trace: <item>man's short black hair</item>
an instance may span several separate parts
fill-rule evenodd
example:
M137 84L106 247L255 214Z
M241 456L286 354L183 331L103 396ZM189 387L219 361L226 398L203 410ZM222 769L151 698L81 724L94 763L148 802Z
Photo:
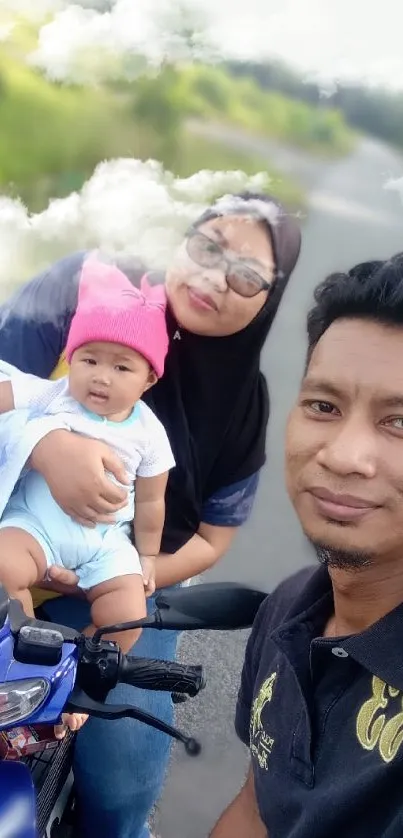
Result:
M356 318L370 320L393 326L403 326L403 253L399 253L387 261L371 261L358 264L346 273L334 273L327 277L316 289L314 295L315 302L307 316L308 346L307 363L308 365L313 351L321 337L336 320L347 318Z

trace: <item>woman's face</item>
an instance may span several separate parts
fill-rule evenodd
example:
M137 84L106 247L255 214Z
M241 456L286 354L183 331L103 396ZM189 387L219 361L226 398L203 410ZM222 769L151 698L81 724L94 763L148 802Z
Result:
M185 329L196 334L208 336L226 336L240 331L250 323L265 304L269 292L266 288L252 297L244 297L229 287L226 278L226 269L225 258L216 267L204 267L197 263L188 252L189 241L185 239L178 251L166 275L166 287L168 299L177 322ZM261 277L264 282L271 283L274 275L274 257L268 232L263 223L247 216L234 215L211 219L199 227L198 231L222 247L225 257L243 267ZM208 240L205 245L209 246Z

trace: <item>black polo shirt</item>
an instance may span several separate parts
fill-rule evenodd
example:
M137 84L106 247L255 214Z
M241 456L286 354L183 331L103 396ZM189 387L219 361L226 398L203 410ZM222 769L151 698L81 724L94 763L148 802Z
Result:
M306 569L282 583L260 608L248 643L237 708L236 727L238 735L250 747L259 811L270 838L403 838L403 604L363 633L337 639L320 637L333 610L333 601L329 575L324 567Z

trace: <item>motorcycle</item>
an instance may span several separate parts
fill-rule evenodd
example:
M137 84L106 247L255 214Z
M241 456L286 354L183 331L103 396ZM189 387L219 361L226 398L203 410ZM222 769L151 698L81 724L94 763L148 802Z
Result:
M212 583L163 591L156 598L156 611L139 621L102 627L90 638L71 628L27 617L18 601L10 599L0 585L0 838L62 838L67 823L74 821L74 790L71 770L74 735L68 732L61 742L54 737L53 726L60 721L62 712L81 712L107 719L133 718L159 730L183 744L189 756L198 756L202 747L196 739L131 705L107 705L107 695L120 681L143 689L170 691L176 698L196 696L206 685L202 666L123 655L116 643L108 640L108 634L138 628L186 630L232 630L249 628L266 593L234 583Z

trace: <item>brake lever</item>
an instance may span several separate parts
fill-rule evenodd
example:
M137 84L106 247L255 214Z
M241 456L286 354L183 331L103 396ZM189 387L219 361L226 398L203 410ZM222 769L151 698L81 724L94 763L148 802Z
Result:
M104 704L93 699L82 689L76 685L71 693L65 708L67 712L83 712L88 713L93 716L110 720L124 718L132 718L158 730L164 733L183 744L187 753L192 756L197 756L201 751L201 745L199 741L192 737L188 737L182 732L169 725L150 714L147 713L132 705L113 705Z

